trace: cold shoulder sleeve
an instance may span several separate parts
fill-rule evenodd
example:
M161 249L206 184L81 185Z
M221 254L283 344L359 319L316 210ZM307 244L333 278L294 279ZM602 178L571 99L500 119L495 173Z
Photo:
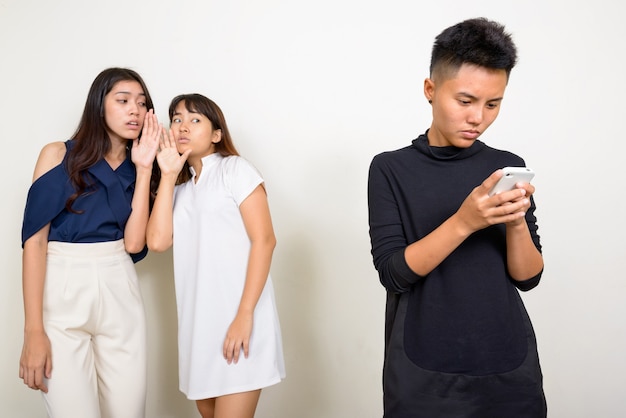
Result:
M78 197L73 205L77 212L67 211L64 205L75 190L67 172L65 161L37 179L31 186L28 193L22 228L22 245L39 230L49 223L51 224L48 240L53 241L80 243L104 242L123 239L125 226L132 210L131 204L134 192L135 168L128 159L115 171L102 159L88 169L87 176L91 185L87 192ZM147 253L147 246L141 252L129 255L135 263L143 259ZM66 143L69 151L72 144Z
M66 201L73 192L73 189L63 164L60 164L36 179L31 186L28 193L24 214L22 229L22 244L42 228L49 223L60 213L64 210Z

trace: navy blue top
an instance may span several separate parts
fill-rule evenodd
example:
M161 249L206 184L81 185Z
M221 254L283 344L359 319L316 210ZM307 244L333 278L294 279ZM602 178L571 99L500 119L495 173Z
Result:
M25 241L50 222L49 241L55 241L75 243L92 243L118 240L124 238L124 229L131 212L131 204L135 186L136 172L134 163L128 158L114 171L103 158L88 170L87 183L93 182L92 186L87 188L87 192L76 199L72 207L77 213L70 212L65 207L67 200L75 191L68 174L66 166L67 157L74 144L73 140L65 141L66 153L63 162L37 179L30 187L25 208L22 232L22 247ZM144 258L147 253L147 246L140 253L130 254L135 263Z

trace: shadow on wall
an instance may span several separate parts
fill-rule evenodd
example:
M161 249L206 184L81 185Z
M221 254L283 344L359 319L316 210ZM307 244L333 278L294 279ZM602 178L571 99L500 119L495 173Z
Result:
M148 349L148 386L146 415L155 418L194 418L198 416L194 401L188 401L178 388L177 316L173 272L172 256L171 249L163 253L154 253L150 252L144 260L136 264L143 296L147 319Z
M272 275L281 325L287 376L280 384L265 389L262 394L256 416L258 418L280 418L285 417L314 418L310 413L317 414L330 397L329 386L323 384L333 377L327 375L322 356L325 350L323 340L319 337L320 331L325 325L317 313L320 308L318 295L325 290L320 288L315 261L317 259L312 241L305 231L288 228L288 233L277 229L278 244L274 257Z

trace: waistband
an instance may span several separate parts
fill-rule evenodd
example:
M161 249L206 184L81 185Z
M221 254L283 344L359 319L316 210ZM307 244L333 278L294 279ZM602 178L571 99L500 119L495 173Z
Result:
M55 241L48 241L47 255L79 258L99 258L117 256L123 255L128 257L124 244L124 239L119 240L93 243L74 243Z

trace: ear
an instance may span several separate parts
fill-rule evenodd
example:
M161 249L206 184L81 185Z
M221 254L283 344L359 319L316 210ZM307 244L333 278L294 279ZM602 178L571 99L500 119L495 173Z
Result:
M222 138L222 130L220 129L215 129L212 135L212 143L216 144L220 142Z
M424 81L424 94L426 98L429 102L431 102L434 96L435 88L435 84L433 80L427 77Z

